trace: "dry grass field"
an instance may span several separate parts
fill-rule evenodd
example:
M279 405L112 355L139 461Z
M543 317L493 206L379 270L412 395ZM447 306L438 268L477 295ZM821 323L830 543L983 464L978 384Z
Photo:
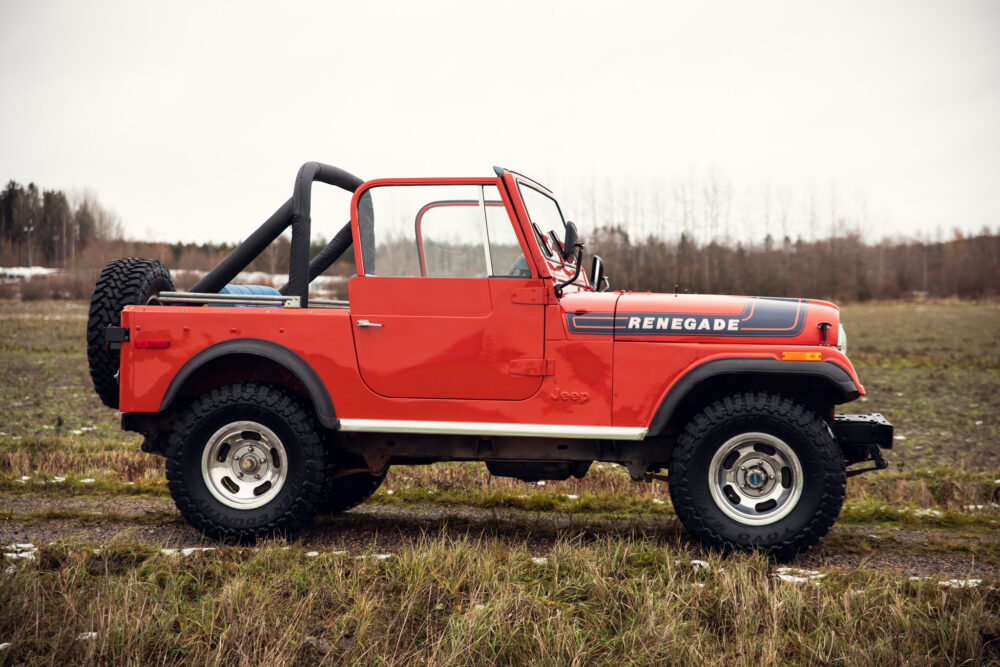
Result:
M616 466L596 465L585 479L539 485L488 477L482 464L461 463L395 468L371 502L343 516L322 518L292 542L273 540L249 548L208 544L181 521L167 494L161 459L139 452L139 437L119 431L117 413L102 407L90 385L84 353L85 304L0 302L0 536L5 554L0 583L0 645L0 662L60 664L98 661L116 663L554 664L685 663L971 663L1000 661L1000 538L1000 305L995 303L869 304L844 307L850 352L869 394L847 411L883 411L898 428L889 470L851 479L841 521L817 549L783 566L755 556L720 557L689 542L674 518L665 483L635 484ZM170 551L196 546L210 551Z

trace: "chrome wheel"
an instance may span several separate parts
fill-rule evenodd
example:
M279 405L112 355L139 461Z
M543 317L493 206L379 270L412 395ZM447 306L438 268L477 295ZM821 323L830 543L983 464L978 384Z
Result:
M282 442L272 430L258 423L250 421L237 421L223 426L212 435L205 447L202 458L202 474L206 487L215 499L232 508L248 510L263 506L276 497L285 483L288 468L286 452Z
M798 457L788 444L773 435L757 432L741 433L727 441L713 455L708 473L711 495L718 508L731 518L743 524L764 525L776 522L790 513L801 497L803 485L803 472Z

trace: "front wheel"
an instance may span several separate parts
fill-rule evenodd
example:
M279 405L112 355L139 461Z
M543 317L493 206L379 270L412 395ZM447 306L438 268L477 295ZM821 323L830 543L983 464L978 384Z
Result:
M785 397L763 392L734 394L711 404L691 419L673 450L669 470L669 489L676 513L689 532L706 545L727 550L761 550L784 559L814 546L829 530L839 514L844 498L846 477L842 455L826 423L806 406Z
M227 540L248 541L261 536L291 532L311 520L323 501L324 481L324 447L315 418L296 397L280 387L256 383L238 383L217 388L198 398L183 412L169 441L166 470L169 489L179 511L195 527L210 537Z

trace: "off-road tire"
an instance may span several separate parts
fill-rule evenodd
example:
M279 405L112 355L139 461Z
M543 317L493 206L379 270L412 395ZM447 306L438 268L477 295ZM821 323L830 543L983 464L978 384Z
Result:
M97 394L105 405L116 410L119 406L119 388L118 377L120 358L118 352L108 352L104 340L104 330L109 326L119 326L121 309L128 305L145 304L149 297L161 291L174 291L174 284L167 268L157 260L145 258L121 258L108 263L101 272L95 287L90 304L86 334L87 338L87 353L91 377Z
M675 510L684 527L704 545L728 551L762 551L780 559L786 559L815 545L829 530L838 516L844 500L846 477L842 454L825 421L805 406L786 397L766 392L747 392L727 396L706 407L689 421L673 448L669 469L669 490ZM801 464L803 481L801 495L787 515L768 525L753 525L739 522L722 511L713 499L710 487L709 470L714 455L730 438L750 432L765 433L779 438L791 448Z
M248 382L224 386L213 390L192 402L181 415L169 439L166 466L168 486L177 508L189 523L209 537L226 541L250 542L261 536L290 534L312 520L323 501L325 472L323 443L319 425L312 412L304 407L297 397L278 386ZM221 503L209 489L202 472L202 457L211 437L223 426L247 419L265 426L277 435L287 455L287 476L274 498L261 507L250 509L237 509Z
M348 510L359 505L371 497L384 481L384 476L376 476L364 472L338 477L331 477L328 481L324 500L320 510L320 514L337 514Z

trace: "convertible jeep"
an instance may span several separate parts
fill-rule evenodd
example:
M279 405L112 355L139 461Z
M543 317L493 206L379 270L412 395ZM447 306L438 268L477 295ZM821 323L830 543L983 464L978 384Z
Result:
M104 403L122 412L122 429L143 434L143 451L164 456L169 488L179 510L193 526L215 539L240 540L297 529L320 513L341 512L362 502L377 489L391 465L481 459L492 474L530 481L582 478L594 461L619 463L636 480L667 479L675 511L687 530L707 546L791 555L817 544L838 517L848 476L887 466L880 449L892 446L892 426L880 415L838 415L835 408L865 393L846 352L846 338L835 304L808 299L610 291L602 260L594 255L584 271L584 245L549 189L515 172L495 167L491 177L380 179L366 182L336 167L307 162L299 171L291 198L189 292L176 292L169 270L156 260L120 258L104 267L93 294L86 337L93 385ZM348 222L310 262L310 196L315 180L353 192ZM289 226L291 231L288 283L279 289L230 283ZM347 281L347 300L312 298L309 284L350 249L355 274Z

